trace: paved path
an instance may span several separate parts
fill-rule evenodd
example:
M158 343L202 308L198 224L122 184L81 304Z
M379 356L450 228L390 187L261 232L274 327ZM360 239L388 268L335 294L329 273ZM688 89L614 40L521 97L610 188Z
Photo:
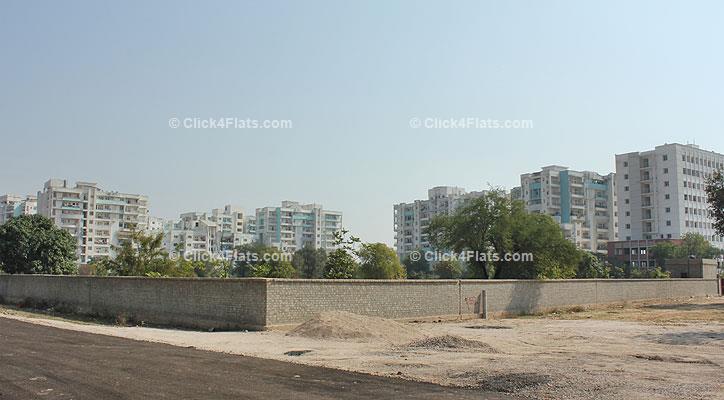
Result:
M22 322L0 317L0 400L15 399L229 399L506 399L511 397L472 390L452 389L434 385L277 361L219 353L65 330Z

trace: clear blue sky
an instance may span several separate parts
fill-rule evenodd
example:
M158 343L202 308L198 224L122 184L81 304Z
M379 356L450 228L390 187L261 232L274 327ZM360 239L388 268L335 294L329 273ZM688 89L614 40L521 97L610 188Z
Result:
M724 54L722 50L724 2L610 1L528 1L387 1L155 2L3 1L0 10L0 193L35 193L49 177L100 182L104 188L149 195L153 214L169 218L189 210L205 210L231 203L248 209L276 204L285 199L319 203L344 212L345 225L365 240L392 243L392 204L425 197L428 187L453 184L477 191L489 184L509 187L518 183L520 174L552 163L607 173L614 168L614 154L647 149L666 142L695 142L708 149L724 153ZM168 128L168 118L178 116L292 119L292 130L193 130ZM409 128L409 118L431 116L534 120L533 130L430 130Z

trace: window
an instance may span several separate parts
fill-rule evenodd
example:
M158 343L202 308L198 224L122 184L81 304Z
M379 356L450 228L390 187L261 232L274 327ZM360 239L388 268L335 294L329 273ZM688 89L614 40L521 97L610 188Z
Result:
M668 168L664 168L663 171L664 174L668 174L669 170Z
M670 199L670 194L665 194L665 199L668 200Z
M668 155L664 154L663 157L663 161L667 161L668 159Z
M672 224L671 225L671 220L667 220L666 223L667 226L671 226Z
M624 174L624 179L627 180L629 179L629 175L628 174Z
M665 211L666 213L670 213L671 212L671 208L670 207L666 207Z
M629 186L625 186L624 189L624 191L629 191Z
M626 224L626 229L631 229L631 225L630 224Z
M624 161L623 165L624 167L628 167L628 162L626 161Z
M665 181L664 184L665 187L669 187L670 185L669 181Z

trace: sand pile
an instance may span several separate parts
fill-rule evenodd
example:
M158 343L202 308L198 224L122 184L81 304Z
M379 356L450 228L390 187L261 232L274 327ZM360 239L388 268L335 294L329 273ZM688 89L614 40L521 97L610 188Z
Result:
M321 339L334 339L364 341L383 341L393 343L405 343L423 337L422 333L414 327L391 320L378 317L360 315L342 311L334 311L321 313L301 324L287 334L290 335Z
M458 336L450 335L443 335L441 336L429 337L416 340L411 342L406 345L407 348L416 349L447 350L462 349L473 350L477 352L492 353L498 353L495 349L486 343L474 340L466 339Z

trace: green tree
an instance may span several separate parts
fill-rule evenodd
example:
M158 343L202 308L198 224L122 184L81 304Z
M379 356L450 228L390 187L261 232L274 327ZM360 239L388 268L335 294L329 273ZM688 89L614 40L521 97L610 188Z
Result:
M163 233L155 234L146 234L142 232L133 230L127 239L123 240L120 246L114 246L115 257L101 263L107 267L110 275L123 276L179 277L188 276L193 276L193 269L180 269L179 264L170 258L163 245Z
M292 260L292 264L299 274L301 278L312 279L321 278L324 272L324 267L327 257L326 251L323 249L316 249L311 245L308 244L295 252Z
M328 279L352 279L356 277L358 272L358 265L355 259L356 254L356 250L361 240L357 237L350 235L348 230L343 229L334 233L334 244L336 249L329 253L324 268L323 278Z
M581 252L581 259L578 265L576 276L577 278L588 279L595 279L610 278L610 268L596 255L589 252Z
M470 201L451 215L439 216L433 219L427 231L431 242L435 248L462 253L470 251L478 255L468 262L470 276L476 278L546 279L575 277L580 256L574 245L564 237L561 228L550 216L527 213L521 201L511 201L501 190L492 190L485 195ZM510 257L515 254L533 256L526 259L506 259L506 254Z
M12 274L77 274L76 240L66 231L56 227L50 219L39 215L25 215L11 219L0 227L0 270Z
M682 236L682 242L678 255L679 258L683 258L691 256L698 258L714 258L719 254L719 250L711 245L709 241L702 235L698 233L690 232Z
M352 255L346 250L342 248L338 248L329 253L325 264L323 277L327 279L352 279L356 276L358 267L357 263Z
M713 173L711 177L707 180L706 187L709 208L715 221L714 225L718 235L724 237L724 171L718 170Z
M358 253L360 259L359 274L360 278L365 279L402 279L406 278L406 272L394 250L382 243L364 243Z
M433 271L436 277L440 279L459 279L462 275L462 270L461 263L457 260L445 260L436 262L433 267Z
M232 274L236 276L262 277L269 278L292 278L296 276L297 272L294 268L289 260L289 256L278 249L274 247L265 246L258 243L241 245L236 249L237 257Z
M409 279L424 279L430 277L431 272L430 268L430 264L424 257L424 252L419 249L415 251L422 256L418 257L414 260L410 256L404 257L402 263L406 270L406 274Z
M681 257L682 252L679 247L675 244L671 242L660 242L649 248L649 252L655 261L657 266L664 266L667 259L677 258Z

